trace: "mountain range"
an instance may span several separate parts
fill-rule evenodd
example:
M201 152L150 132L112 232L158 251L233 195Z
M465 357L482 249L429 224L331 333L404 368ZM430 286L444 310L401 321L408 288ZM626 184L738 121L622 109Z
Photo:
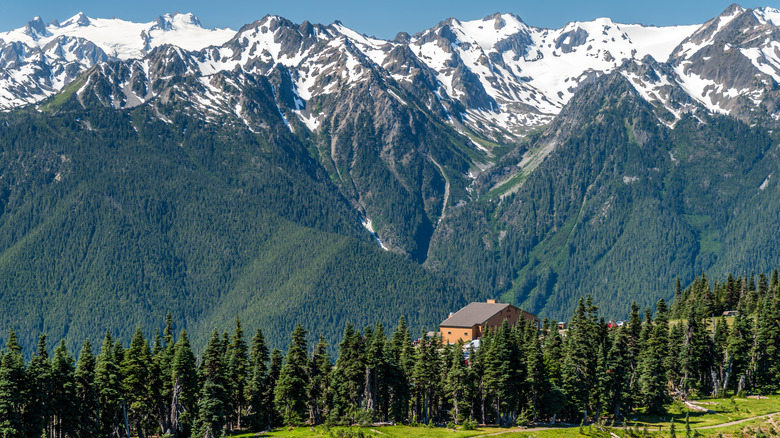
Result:
M467 300L496 296L545 316L566 319L580 296L590 293L604 303L604 315L618 318L632 299L645 306L672 295L675 276L687 283L703 271L716 273L760 271L773 265L779 254L773 239L780 215L776 127L780 118L780 11L770 8L745 9L735 4L703 25L662 27L615 23L608 18L570 23L560 29L534 28L513 14L497 14L473 21L446 20L421 33L382 40L357 33L341 24L295 23L269 15L238 30L204 29L192 14L165 15L148 24L80 15L47 25L38 17L22 28L0 34L0 108L4 109L0 182L0 274L6 325L84 336L128 318L149 330L160 323L165 305L184 315L185 325L201 334L239 314L253 326L279 324L272 332L283 337L305 309L318 308L308 322L332 338L340 329L323 329L329 323L376 321L373 313L383 313L388 324L404 313L417 327L430 327ZM130 275L122 266L146 266L152 274ZM94 313L102 301L116 309ZM344 308L346 296L360 312Z

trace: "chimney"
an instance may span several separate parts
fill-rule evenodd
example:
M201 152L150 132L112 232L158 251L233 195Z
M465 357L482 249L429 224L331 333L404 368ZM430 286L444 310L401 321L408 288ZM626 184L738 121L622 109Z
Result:
M495 304L496 303L496 299L487 299L487 303Z

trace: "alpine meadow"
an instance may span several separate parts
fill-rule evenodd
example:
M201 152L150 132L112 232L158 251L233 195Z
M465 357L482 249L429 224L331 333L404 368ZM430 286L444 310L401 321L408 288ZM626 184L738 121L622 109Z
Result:
M735 4L703 24L659 27L600 18L551 29L534 27L510 12L464 22L454 17L413 35L401 32L392 41L364 35L337 21L326 25L268 15L236 30L204 28L194 14L165 14L147 24L78 15L46 24L40 17L0 35L0 340L0 432L5 437L398 436L777 436L780 427L780 278L780 11L769 7L747 9ZM511 305L523 318L473 312L471 303ZM444 332L448 316L458 315L457 336Z

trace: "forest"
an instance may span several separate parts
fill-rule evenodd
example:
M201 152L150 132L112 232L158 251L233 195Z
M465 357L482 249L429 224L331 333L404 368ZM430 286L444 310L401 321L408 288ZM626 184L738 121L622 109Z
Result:
M391 335L378 323L360 330L347 323L334 363L324 338L311 347L302 326L295 327L287 352L269 351L261 328L248 340L237 317L233 333L213 331L201 355L183 330L175 338L170 313L163 329L148 339L139 327L127 345L107 332L96 356L88 339L75 359L63 339L50 355L46 335L41 335L37 350L26 363L15 332L11 330L0 360L0 433L5 437L82 437L177 436L217 437L236 430L260 431L283 425L343 425L388 422L403 424L518 424L563 421L580 424L605 418L620 420L633 413L664 413L671 400L734 394L775 394L780 388L780 286L777 269L769 276L729 277L724 283L711 282L704 274L683 291L677 283L676 300L670 307L661 299L653 310L632 305L629 320L620 326L604 321L590 296L580 299L566 331L558 330L558 322L545 320L541 329L525 321L486 332L478 348L443 344L439 338L423 335L415 342L403 316ZM721 308L738 312L733 317L709 318Z

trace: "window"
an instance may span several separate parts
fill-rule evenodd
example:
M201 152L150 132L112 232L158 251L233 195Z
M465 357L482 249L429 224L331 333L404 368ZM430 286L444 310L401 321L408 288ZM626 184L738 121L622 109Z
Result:
M466 332L464 332L464 335L466 336L469 334Z
M449 332L446 334L451 335L451 332L447 331Z

